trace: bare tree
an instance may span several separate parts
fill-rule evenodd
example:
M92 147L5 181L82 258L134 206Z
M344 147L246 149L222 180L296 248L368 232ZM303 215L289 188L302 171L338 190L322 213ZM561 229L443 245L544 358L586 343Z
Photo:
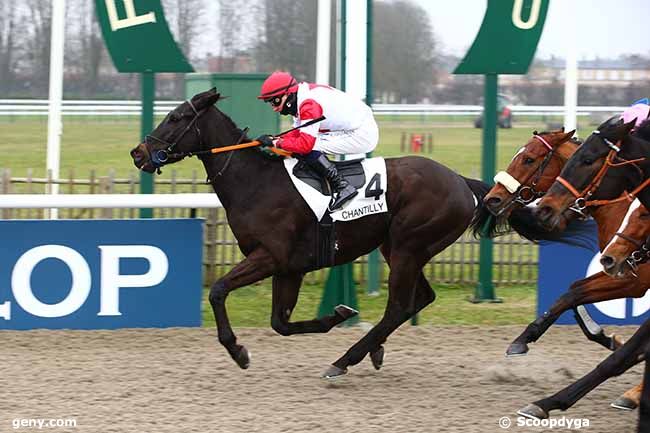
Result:
M376 93L393 94L397 96L398 101L417 102L423 98L430 95L433 82L433 71L435 55L435 43L432 26L426 11L408 0L399 0L392 2L376 2L374 6L374 63L373 80Z
M288 70L301 79L315 79L317 8L317 0L298 1L290 0L264 0L264 8L263 12L265 33L258 44L255 51L259 69L267 71L278 69Z
M199 35L203 32L207 30L205 15L206 6L204 0L164 0L163 5L167 21L177 43L187 59L191 59ZM177 98L184 98L184 74L176 74L174 85L173 96Z
M16 22L16 4L13 2L2 2L0 5L0 93L8 93L12 87L14 76L14 68L16 41L14 37L14 33Z
M24 47L27 53L26 60L32 70L33 84L43 89L47 89L49 73L50 48L51 26L51 1L47 0L24 0L23 5L25 12L27 21L30 25L26 26L26 30L24 34L25 42Z

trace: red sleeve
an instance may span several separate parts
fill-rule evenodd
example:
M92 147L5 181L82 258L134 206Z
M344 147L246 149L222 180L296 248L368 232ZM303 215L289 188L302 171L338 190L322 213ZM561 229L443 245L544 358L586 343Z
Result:
M313 148L315 144L320 121L306 128L293 131L281 139L278 144L279 147L285 150L301 154L309 153ZM315 119L321 116L323 112L319 103L312 99L304 100L299 109L299 118L302 123Z

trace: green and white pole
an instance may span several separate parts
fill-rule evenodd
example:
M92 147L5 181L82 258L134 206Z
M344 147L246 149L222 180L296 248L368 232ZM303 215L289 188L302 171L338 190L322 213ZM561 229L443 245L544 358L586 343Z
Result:
M497 114L497 100L498 78L498 74L486 74L484 77L484 107L483 130L482 165L482 180L487 183L491 183L493 175L496 171ZM479 281L475 291L475 295L471 302L499 302L495 295L492 274L493 262L493 240L483 235L480 240L479 253L480 260L479 267Z
M141 105L141 140L144 140L145 136L151 132L154 126L154 111L155 89L155 73L150 71L141 73ZM154 190L153 174L142 171L140 171L140 193L145 194L152 194ZM140 218L153 218L153 209L149 208L142 208L140 211Z

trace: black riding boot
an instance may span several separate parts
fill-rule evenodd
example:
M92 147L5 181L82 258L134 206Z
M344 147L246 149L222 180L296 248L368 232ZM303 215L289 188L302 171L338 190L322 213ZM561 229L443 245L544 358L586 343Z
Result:
M346 181L343 177L339 175L336 167L324 154L320 154L317 158L310 158L305 160L311 168L320 176L326 179L332 189L332 200L329 206L329 211L335 211L348 201L355 197L358 193L358 191Z

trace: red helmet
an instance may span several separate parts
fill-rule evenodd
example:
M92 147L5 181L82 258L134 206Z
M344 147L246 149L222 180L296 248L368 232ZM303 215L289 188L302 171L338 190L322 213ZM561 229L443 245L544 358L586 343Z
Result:
M292 75L286 72L276 71L271 74L264 82L260 91L260 95L256 98L265 100L277 96L279 96L297 91L298 83Z

